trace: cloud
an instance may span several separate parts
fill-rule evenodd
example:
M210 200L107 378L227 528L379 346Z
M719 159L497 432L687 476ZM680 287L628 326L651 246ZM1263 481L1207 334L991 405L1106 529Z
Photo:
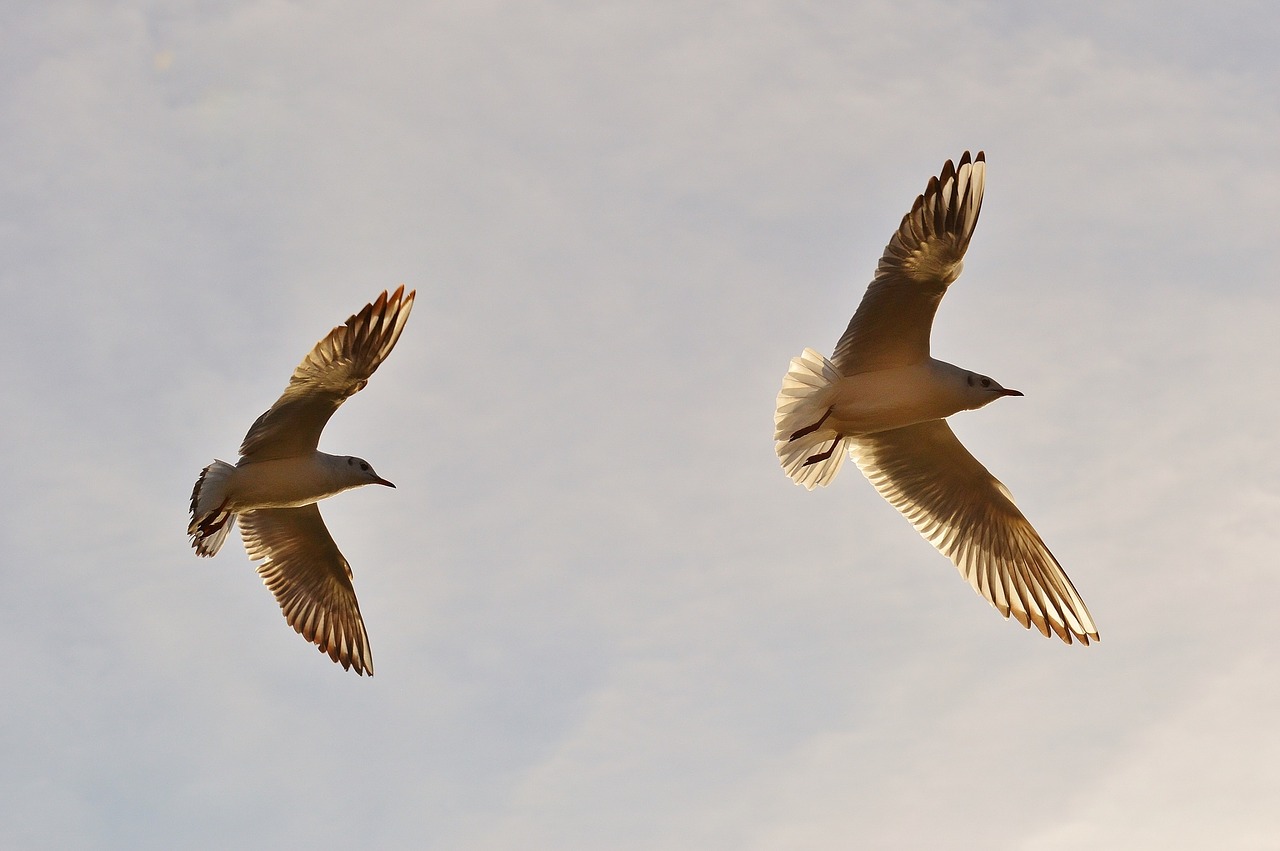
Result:
M8 790L0 839L27 847L275 846L306 842L453 848L733 848L961 845L1052 848L1099 838L1246 845L1272 833L1267 624L1251 610L1279 590L1270 570L1277 466L1271 462L1276 194L1273 23L1248 5L1085 10L1075 4L453 4L316 8L277 2L177 8L51 6L3 14L14 41L0 86L4 265L7 468L0 532L6 565ZM826 490L808 494L786 482L770 447L771 407L788 359L807 346L829 349L845 326L892 228L943 159L985 147L990 187L965 272L938 315L934 352L1029 393L955 421L963 441L1010 487L1088 600L1104 639L1095 649L1059 648L998 618L850 467ZM372 682L348 677L290 632L238 546L198 563L183 536L189 487L211 457L232 458L245 428L271 403L310 344L380 291L404 281L419 302L395 355L329 425L322 448L367 456L399 490L341 495L322 509L352 565L379 670Z

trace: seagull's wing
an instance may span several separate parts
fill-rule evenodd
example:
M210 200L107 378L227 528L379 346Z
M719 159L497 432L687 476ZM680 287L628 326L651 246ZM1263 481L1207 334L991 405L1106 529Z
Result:
M918 197L885 249L874 278L834 352L832 360L844 375L910 365L928 359L930 331L936 309L949 284L961 274L962 261L978 219L984 190L985 162L983 151L971 161L967 151L956 166L948 159L940 175L930 179L924 194Z
M385 291L375 300L319 341L295 370L283 394L250 428L240 448L242 461L262 461L308 454L316 450L321 432L334 411L349 397L363 388L370 377L395 346L411 311L416 291L404 295L402 285L389 297Z
M1080 595L1033 527L1015 505L1009 491L965 449L944 420L935 420L849 440L851 456L882 496L900 511L928 541L952 560L971 586L1007 618L1011 613L1025 628L1033 624L1046 637L1051 631L1069 645L1073 637L1083 644L1098 640L1097 629Z
M244 543L250 558L259 563L257 569L266 586L272 591L288 622L298 632L346 669L353 667L358 674L374 674L369 643L353 587L351 571L324 524L315 503L295 508L258 509L239 515Z

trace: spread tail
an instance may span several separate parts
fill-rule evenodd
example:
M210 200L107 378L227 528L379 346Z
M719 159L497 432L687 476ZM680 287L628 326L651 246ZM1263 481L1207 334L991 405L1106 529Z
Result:
M775 417L775 448L787 476L810 490L819 485L825 486L833 479L846 458L845 440L837 431L824 425L830 411L827 390L841 375L833 363L813 350L806 348L801 356L793 359L778 396Z
M228 477L236 468L232 465L217 459L203 470L193 490L191 501L191 511L192 519L187 532L198 555L208 557L215 555L234 526L236 516L234 512L226 510Z

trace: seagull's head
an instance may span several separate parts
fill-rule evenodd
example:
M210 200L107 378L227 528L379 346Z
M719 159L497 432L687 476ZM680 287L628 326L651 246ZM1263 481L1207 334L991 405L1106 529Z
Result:
M347 456L342 459L340 468L343 472L343 476L349 487L356 487L369 484L377 484L395 488L393 483L380 477L368 462L358 457Z
M966 409L973 410L982 407L1004 396L1024 396L1022 392L1004 387L990 377L975 373L969 372L966 378L965 396L969 403Z

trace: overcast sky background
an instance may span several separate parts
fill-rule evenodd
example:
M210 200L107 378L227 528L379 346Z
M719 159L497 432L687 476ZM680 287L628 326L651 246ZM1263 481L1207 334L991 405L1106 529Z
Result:
M0 221L5 472L0 497L4 699L0 703L0 846L16 848L335 847L466 849L1273 848L1280 834L1280 642L1276 637L1280 290L1280 14L1271 2L498 2L423 3L19 3L0 6ZM1103 641L1071 648L1003 620L848 464L830 488L810 493L788 482L772 450L773 403L789 360L807 346L829 353L859 300L888 237L932 174L968 148L988 153L986 204L961 277L939 311L933 353L1028 394L952 420L969 449L1011 488L1088 603ZM405 282L419 296L395 354L330 424L320 448L367 457L398 489L359 489L321 507L351 566L378 668L372 681L344 672L290 630L234 535L214 561L196 559L184 534L192 482L214 456L228 460L313 342L385 289Z

